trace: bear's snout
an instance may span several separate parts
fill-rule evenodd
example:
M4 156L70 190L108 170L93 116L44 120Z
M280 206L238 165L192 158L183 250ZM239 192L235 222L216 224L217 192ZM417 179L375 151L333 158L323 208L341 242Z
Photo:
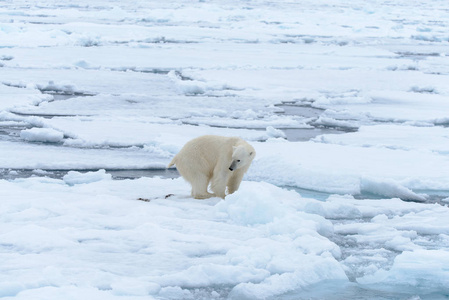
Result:
M232 171L237 168L237 162L235 159L233 162L232 160L231 166L230 164L229 170Z

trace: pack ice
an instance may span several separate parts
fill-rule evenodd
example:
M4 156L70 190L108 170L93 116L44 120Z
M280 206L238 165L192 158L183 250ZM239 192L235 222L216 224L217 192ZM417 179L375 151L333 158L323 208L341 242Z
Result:
M449 99L448 4L444 1L309 1L148 1L75 1L44 0L37 2L19 0L0 2L0 298L6 299L445 299L449 296ZM191 199L189 185L166 165L188 140L206 134L241 137L254 146L257 154L238 191L224 199L214 198L202 201Z

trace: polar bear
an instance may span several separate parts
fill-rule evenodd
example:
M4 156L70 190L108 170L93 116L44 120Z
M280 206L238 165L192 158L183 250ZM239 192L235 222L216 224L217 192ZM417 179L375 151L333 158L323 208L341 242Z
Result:
M212 197L219 197L224 198L226 194L226 186L228 190L228 195L234 193L239 187L243 177L255 156L255 151L253 147L241 138L235 137L227 137L212 135L205 135L194 139L186 143L177 155L173 159L167 167L175 165L182 177L192 185L191 196L197 199L206 199ZM208 192L209 183L213 193Z

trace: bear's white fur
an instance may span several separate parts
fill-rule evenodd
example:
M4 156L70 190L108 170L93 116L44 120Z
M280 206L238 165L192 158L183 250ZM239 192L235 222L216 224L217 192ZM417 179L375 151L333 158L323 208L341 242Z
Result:
M226 197L226 187L229 195L234 193L239 187L243 177L255 156L255 151L253 147L241 138L235 137L227 137L212 135L206 135L194 139L186 143L177 155L173 159L167 167L175 165L182 177L191 184L192 188L191 195L197 199L204 199L212 197ZM209 183L213 193L208 192Z

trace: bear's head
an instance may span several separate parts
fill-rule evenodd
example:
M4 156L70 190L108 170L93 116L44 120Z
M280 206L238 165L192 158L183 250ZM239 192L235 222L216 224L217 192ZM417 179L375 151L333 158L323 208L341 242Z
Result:
M233 146L232 161L232 162L229 168L230 171L233 171L245 166L249 165L251 163L255 156L255 151L253 147L249 145L241 145L237 146Z

